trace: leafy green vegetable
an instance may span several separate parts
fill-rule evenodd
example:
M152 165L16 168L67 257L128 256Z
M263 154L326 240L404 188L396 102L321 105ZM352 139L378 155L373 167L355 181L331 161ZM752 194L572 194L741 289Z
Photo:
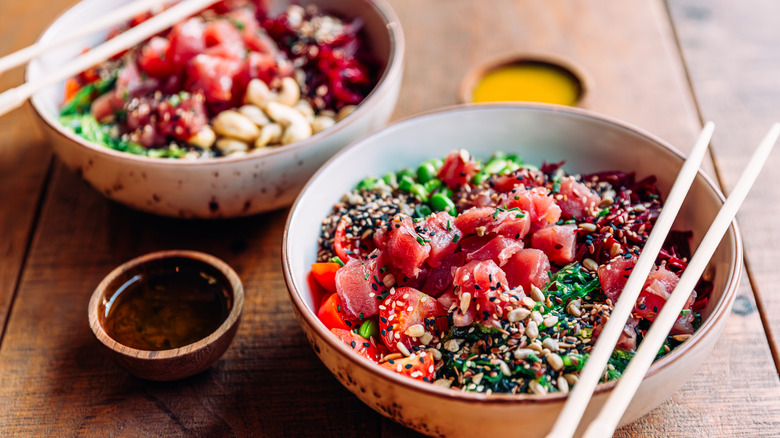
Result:
M543 291L546 296L554 296L561 300L560 304L553 303L552 309L559 310L565 307L568 302L575 299L584 297L600 289L600 283L596 274L583 268L579 262L575 262L564 267L556 273L552 275L550 282L546 285Z
M87 140L118 151L157 158L182 158L188 151L186 149L174 144L164 148L148 149L136 143L119 138L113 137L110 133L112 125L99 123L90 113L61 116L59 120L61 124Z
M92 102L98 97L106 93L114 87L116 80L116 75L106 79L100 79L84 86L76 92L72 99L63 106L60 113L61 116L66 116L85 113L89 111Z

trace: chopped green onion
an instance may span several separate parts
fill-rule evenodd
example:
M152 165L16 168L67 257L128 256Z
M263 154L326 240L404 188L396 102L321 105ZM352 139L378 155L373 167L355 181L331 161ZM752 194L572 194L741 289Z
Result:
M330 259L329 260L330 263L336 263L340 265L340 266L344 266L345 264L340 258L339 256L335 256Z
M491 174L495 174L499 172L505 168L507 164L507 161L503 159L494 159L488 162L484 168L484 172Z
M372 190L377 182L377 179L373 177L367 177L357 184L356 189L361 191L366 190Z
M473 178L472 179L472 184L476 185L480 185L481 184L486 180L487 180L489 176L487 173L483 172L478 172L480 173L475 174Z

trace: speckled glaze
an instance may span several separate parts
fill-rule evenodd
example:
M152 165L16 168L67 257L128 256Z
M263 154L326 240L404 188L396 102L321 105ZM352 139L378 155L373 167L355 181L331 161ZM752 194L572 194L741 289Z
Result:
M107 197L136 209L167 216L190 218L219 218L244 216L272 210L289 205L314 171L337 151L352 141L384 125L390 118L399 94L403 69L404 41L398 18L384 0L312 0L305 2L316 4L325 10L350 18L361 17L373 52L383 71L379 83L359 107L349 116L332 128L297 143L281 147L258 150L241 157L228 157L194 162L143 157L119 152L89 142L62 127L56 120L63 93L63 84L59 83L34 95L31 101L55 152L64 163ZM129 0L83 0L61 15L42 35L41 41L49 41L85 21L114 9ZM74 42L33 60L27 69L27 80L33 80L80 53L82 49L99 44L106 36L98 35ZM291 1L272 0L272 12L283 10Z
M325 328L317 318L305 277L316 258L319 224L342 193L349 190L363 177L414 166L429 158L444 156L450 149L463 147L484 160L497 150L519 153L529 163L566 161L565 169L575 173L615 169L636 171L638 179L655 173L661 193L667 193L683 161L683 155L661 140L624 123L586 111L549 105L472 105L447 109L398 122L353 144L332 158L307 184L291 210L283 242L283 265L286 283L298 318L309 342L323 363L343 385L376 411L410 428L431 436L511 436L538 437L547 434L564 403L567 395L485 395L446 389L414 380L375 365L353 353ZM652 410L677 390L707 357L718 338L734 300L742 269L742 247L738 231L733 223L710 263L715 272L713 293L703 315L704 323L691 338L667 356L654 363L621 421L625 425ZM674 228L694 231L692 247L696 247L723 202L723 197L707 177L699 172ZM598 386L593 400L585 414L585 424L594 417L614 386L613 382Z
M197 374L207 369L219 359L231 344L239 325L244 302L244 291L243 286L236 272L222 260L204 253L186 250L171 250L151 253L131 260L116 268L104 278L94 291L88 307L88 318L91 329L109 356L121 366L135 376L150 380L163 381L177 380ZM210 335L194 343L173 349L160 351L147 351L129 347L121 344L109 336L103 326L106 317L101 314L101 308L127 280L138 274L173 268L175 259L188 259L200 264L210 266L220 273L225 282L226 290L229 295L228 304L229 312L224 322Z

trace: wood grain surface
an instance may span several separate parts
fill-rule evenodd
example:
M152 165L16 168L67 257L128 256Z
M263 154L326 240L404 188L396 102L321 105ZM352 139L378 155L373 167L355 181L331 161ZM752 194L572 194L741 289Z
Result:
M713 143L722 184L727 193L733 187L741 170L746 164L752 151L774 122L780 121L780 49L780 34L775 19L780 13L780 3L766 0L751 0L743 2L686 0L670 2L670 10L676 26L682 50L703 117L716 122L719 127L714 136ZM780 368L780 272L773 263L780 258L780 238L774 218L780 216L780 204L777 200L777 188L780 183L780 152L775 150L757 181L748 200L743 206L738 216L742 229L747 262L747 269L773 350L776 365Z
M23 265L29 241L36 219L36 212L52 160L52 154L41 133L33 121L33 110L27 106L0 119L0 189L0 229L2 233L0 240L0 341L8 312L18 285L17 281ZM4 54L22 48L33 41L47 21L53 18L57 11L45 11L44 2L29 4L19 1L0 3L0 17L19 17L15 20L1 19L3 27L0 42L0 53ZM23 69L17 68L0 76L0 91L17 85L23 81Z
M280 268L281 236L287 211L280 211L244 219L224 221L185 221L161 218L129 210L102 197L56 161L49 181L46 177L50 155L35 126L29 107L0 119L0 173L5 183L0 190L0 223L7 237L0 241L0 318L9 315L0 350L0 422L4 435L109 436L410 436L414 434L371 411L334 379L311 351L293 315ZM407 38L407 63L396 119L455 103L461 79L479 63L514 52L553 53L578 63L593 85L586 107L630 122L686 150L700 129L700 117L719 117L714 162L727 188L735 179L747 154L736 146L754 145L765 129L747 134L747 114L731 115L729 107L749 111L768 105L755 83L744 96L736 77L720 83L711 57L721 55L723 44L738 44L710 27L738 19L720 14L736 7L725 2L685 1L671 5L671 17L662 1L630 2L613 1L435 0L389 0L399 15ZM87 324L87 303L94 288L111 269L129 259L151 251L178 248L200 250L222 258L237 270L245 285L246 299L242 321L234 344L214 367L198 376L172 383L148 382L131 377L103 355ZM746 232L746 253L752 281L743 283L737 303L721 340L690 382L659 408L618 432L617 436L775 436L780 427L780 383L750 284L757 285L763 310L780 311L780 299L768 297L778 282L769 257L778 251L758 231ZM0 48L4 52L31 42L47 23L71 1L29 0L0 3ZM767 225L759 208L768 202L752 196L739 218L742 224ZM22 78L17 70L1 78L6 87ZM768 93L780 94L780 87L761 74ZM776 10L768 1L755 1L757 9ZM733 92L730 105L718 99L724 92ZM765 321L777 330L780 320L769 315ZM707 23L695 16L699 10L709 11ZM730 124L743 130L744 136L725 129ZM765 190L778 208L776 191ZM776 240L780 233L764 228ZM36 206L43 195L40 211L36 216ZM780 60L765 61L778 68ZM674 36L680 34L681 51Z

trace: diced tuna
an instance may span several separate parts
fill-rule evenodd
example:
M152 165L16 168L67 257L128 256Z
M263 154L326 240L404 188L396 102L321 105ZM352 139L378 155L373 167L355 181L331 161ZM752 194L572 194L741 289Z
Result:
M525 248L513 255L502 268L505 272L510 288L522 287L526 291L530 290L530 286L533 285L541 289L549 282L550 263L548 257L543 251L533 248Z
M379 271L381 267L381 253L377 258L366 261L355 259L351 259L336 272L336 290L344 308L344 313L348 318L357 319L362 314L364 319L378 314L380 301L375 297L384 290Z
M551 262L563 265L570 263L574 260L576 252L576 243L577 225L569 224L571 225L555 225L538 230L532 234L532 246L541 250L546 254Z
M561 213L561 208L554 201L545 187L537 187L527 190L521 186L507 193L506 204L507 208L513 208L517 207L529 214L532 225L532 229L536 230L555 223L560 219Z
M523 239L528 233L530 229L530 219L526 213L520 210L512 211L487 207L474 207L461 213L455 220L455 226L459 229L466 235L474 234L483 235L495 233L518 240Z
M440 265L443 259L449 255L455 252L458 246L457 242L462 234L453 223L453 218L446 212L440 212L430 216L416 225L416 229L420 231L420 235L430 240L430 253L427 259L427 264L434 268ZM458 238L454 238L457 234Z
M490 260L494 261L499 266L503 266L514 255L518 252L523 249L523 240L516 240L499 235L495 237L478 249L466 254L466 260L469 261L475 260L479 261Z
M444 258L439 266L431 269L427 276L422 290L429 295L436 297L440 296L443 292L451 289L453 284L454 275L454 271L465 263L465 256L463 252L456 252Z
M599 195L595 193L582 183L575 181L571 176L561 181L559 193L555 197L556 202L560 208L564 217L569 218L584 218L590 216L592 211L594 211L601 201Z
M465 149L450 152L446 158L437 176L451 189L457 189L471 181L471 180L478 170L479 165L469 154Z
M505 307L511 304L509 297L513 294L516 299L520 299L525 295L520 291L510 291L507 282L505 274L497 264L491 260L485 261L471 261L457 270L455 274L454 285L457 286L455 294L458 298L458 310L453 314L458 315L464 315L464 304L468 303L466 309L470 310L472 306L476 312L475 319L484 325L500 326L499 320L505 317ZM468 294L468 298L464 297Z
M393 219L389 233L386 248L386 258L390 264L398 269L405 275L409 277L417 277L421 270L423 264L429 256L431 251L431 245L425 243L415 230L414 223L410 217L399 217ZM396 221L399 218L402 220Z

